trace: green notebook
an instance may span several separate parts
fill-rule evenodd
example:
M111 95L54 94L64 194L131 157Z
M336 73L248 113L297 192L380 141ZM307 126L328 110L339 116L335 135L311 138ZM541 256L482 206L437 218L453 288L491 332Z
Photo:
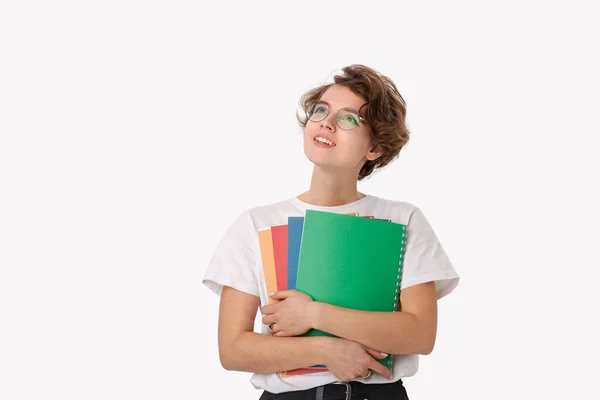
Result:
M302 235L298 266L296 289L311 296L313 300L351 309L367 311L396 311L402 273L402 264L406 239L406 226L402 224L376 219L312 210L307 210ZM313 329L301 336L335 336L325 332ZM391 370L392 355L378 361Z

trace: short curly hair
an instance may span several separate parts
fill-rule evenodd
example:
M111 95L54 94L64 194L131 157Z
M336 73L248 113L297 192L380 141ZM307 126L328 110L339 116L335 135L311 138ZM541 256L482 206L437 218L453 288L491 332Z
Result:
M406 104L392 80L373 69L361 64L353 64L342 68L342 74L338 74L333 77L333 83L326 84L307 91L300 99L299 105L305 116L300 116L296 111L296 116L300 125L304 129L308 121L311 106L315 104L330 86L337 84L345 86L357 95L361 96L368 104L364 107L365 113L364 117L367 121L370 128L373 144L382 151L382 155L374 161L367 160L360 170L358 177L359 181L372 174L374 170L385 166L398 157L401 149L409 142L410 132L406 125Z

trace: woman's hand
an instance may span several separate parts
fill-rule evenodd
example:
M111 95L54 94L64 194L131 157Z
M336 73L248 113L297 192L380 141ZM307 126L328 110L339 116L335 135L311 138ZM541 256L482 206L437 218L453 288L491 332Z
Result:
M284 337L301 335L313 327L313 323L317 311L315 306L317 303L313 301L311 297L305 294L295 290L277 291L269 297L280 301L278 303L261 307L261 311L263 315L262 323L269 326L268 330L273 336Z
M341 381L349 381L358 378L366 378L369 374L370 370L376 372L389 379L392 379L392 372L375 359L384 359L388 355L369 348L359 343L342 338L332 338L326 346L325 353L325 364L329 370Z

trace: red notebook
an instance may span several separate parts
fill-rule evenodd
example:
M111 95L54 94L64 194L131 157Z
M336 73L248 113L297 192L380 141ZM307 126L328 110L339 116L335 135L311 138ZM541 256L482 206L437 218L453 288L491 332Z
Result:
M287 273L288 253L288 225L271 226L273 247L273 252L275 264L277 291L287 290L287 285L288 277Z

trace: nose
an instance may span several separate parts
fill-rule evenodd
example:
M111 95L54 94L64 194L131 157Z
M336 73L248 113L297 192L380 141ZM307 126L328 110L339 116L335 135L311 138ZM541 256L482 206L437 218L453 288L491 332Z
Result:
M320 123L321 128L325 128L324 127L330 131L335 131L336 127L336 121L335 123L336 115L330 112L325 119L323 119Z

